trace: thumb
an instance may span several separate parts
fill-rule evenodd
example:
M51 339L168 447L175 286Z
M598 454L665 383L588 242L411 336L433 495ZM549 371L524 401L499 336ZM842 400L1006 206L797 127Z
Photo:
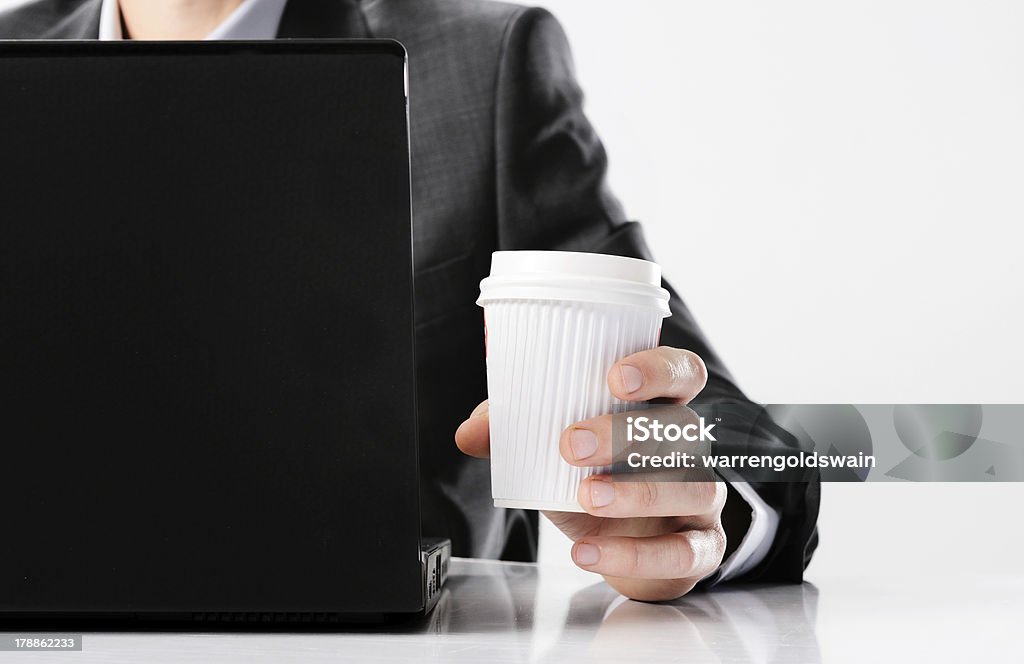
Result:
M485 400L472 412L469 418L460 425L455 434L455 441L460 450L467 455L480 458L487 458L489 454L489 402Z

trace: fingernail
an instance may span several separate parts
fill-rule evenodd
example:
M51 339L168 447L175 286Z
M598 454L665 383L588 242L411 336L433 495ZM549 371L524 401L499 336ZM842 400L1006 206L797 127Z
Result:
M470 419L481 417L488 414L489 410L489 401L484 401L475 408L471 414Z
M591 495L591 502L594 507L604 507L612 503L615 497L615 490L611 482L602 481L592 481L590 489Z
M600 558L600 549L594 545L586 543L582 543L577 545L574 556L577 563L581 565L588 566L596 564Z
M575 460L583 460L592 456L596 453L598 446L598 440L595 434L591 431L584 429L574 429L571 435L571 447Z
M641 370L631 365L620 365L620 373L623 385L625 389L629 394L637 391L642 387L644 381L644 377Z

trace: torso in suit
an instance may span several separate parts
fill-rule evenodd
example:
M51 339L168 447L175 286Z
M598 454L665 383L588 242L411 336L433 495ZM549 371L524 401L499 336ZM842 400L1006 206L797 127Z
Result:
M606 155L582 108L582 96L574 76L568 44L558 23L546 11L484 0L290 0L281 22L280 37L387 37L402 41L409 55L416 278L416 316L424 534L452 537L455 555L532 559L536 556L537 513L499 510L491 506L488 462L462 456L452 440L457 426L486 395L482 311L474 304L493 251L516 249L577 250L650 258L638 224L629 222L605 185ZM798 580L815 546L819 486L814 483L758 485L758 494L780 514L780 525L768 556L744 578ZM100 0L40 0L0 16L0 38L92 39L98 35ZM665 321L661 343L693 350L705 359L711 378L699 401L746 400L680 300L673 292L673 316ZM784 438L767 433L775 445L786 445Z

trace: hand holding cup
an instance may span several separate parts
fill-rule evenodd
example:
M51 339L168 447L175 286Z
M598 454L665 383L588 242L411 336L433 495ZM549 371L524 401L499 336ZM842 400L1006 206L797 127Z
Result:
M480 304L485 307L489 400L479 405L456 433L456 444L468 455L491 458L493 498L497 507L539 509L574 542L573 559L581 568L601 574L612 586L630 598L652 601L672 599L686 593L720 565L726 545L720 517L727 493L722 482L617 481L611 476L613 415L644 406L655 398L685 405L703 389L708 376L703 360L691 351L657 346L662 319L669 315L667 291L660 287L661 270L652 262L614 256L560 252L496 252L490 277L482 282Z

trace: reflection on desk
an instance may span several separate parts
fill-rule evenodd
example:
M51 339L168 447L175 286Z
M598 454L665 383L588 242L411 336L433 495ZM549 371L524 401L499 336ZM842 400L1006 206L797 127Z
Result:
M516 653L509 661L615 660L619 662L671 660L695 661L821 661L814 631L817 591L813 585L746 586L699 592L671 603L649 604L629 601L593 578L570 569L542 568L530 565L462 561L426 629L438 634L489 635L488 642L476 655L494 661L495 635L512 635L507 645Z
M455 560L450 580L433 614L398 626L348 628L332 633L85 634L82 653L34 653L27 656L34 662L291 662L351 662L434 661L497 664L504 662L710 662L929 661L1020 661L1019 622L1024 613L1024 577L973 575L935 579L889 569L857 576L816 578L816 584L724 587L658 605L627 601L593 576L577 569L489 561Z

